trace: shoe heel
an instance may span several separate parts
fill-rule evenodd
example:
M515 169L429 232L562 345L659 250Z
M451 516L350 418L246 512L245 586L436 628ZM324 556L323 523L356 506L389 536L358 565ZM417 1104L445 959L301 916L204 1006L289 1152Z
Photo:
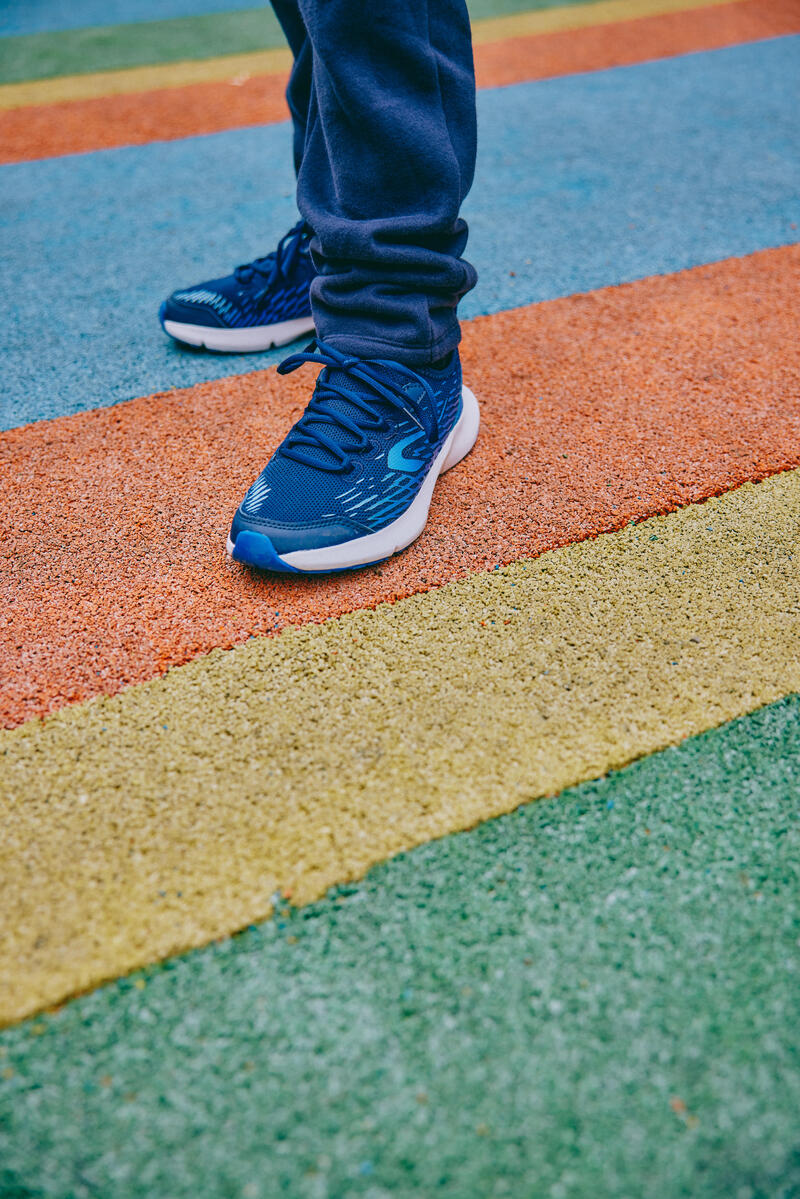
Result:
M462 413L454 430L453 439L441 472L443 473L450 469L463 459L473 447L478 435L480 424L480 417L478 403L472 391L464 385L462 391Z

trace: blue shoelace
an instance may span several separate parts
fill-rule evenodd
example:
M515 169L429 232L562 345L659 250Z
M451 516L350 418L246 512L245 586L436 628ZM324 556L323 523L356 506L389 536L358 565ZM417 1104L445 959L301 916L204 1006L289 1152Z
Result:
M280 241L276 249L266 256L236 267L234 273L237 283L248 284L252 282L254 275L258 275L265 280L265 285L258 298L266 294L280 278L289 279L296 266L300 253L309 243L310 235L302 219L289 230Z
M278 367L278 373L288 374L306 363L316 363L336 370L367 386L376 395L374 400L349 386L346 379L330 382L327 369L319 375L314 393L303 415L294 427L279 451L282 455L307 466L327 471L344 473L354 469L353 455L371 449L369 433L388 429L385 408L406 416L418 427L432 445L438 440L439 430L433 392L429 382L411 369L401 364L384 360L365 360L343 354L317 339L304 350L288 357ZM401 374L424 389L418 399L408 393L398 381L381 377L382 369ZM331 461L321 460L318 455L305 452L303 447L323 448L331 455ZM329 405L333 399L346 402L353 411L353 416ZM334 435L337 429L350 435L343 445ZM429 404L422 403L423 396L427 396Z

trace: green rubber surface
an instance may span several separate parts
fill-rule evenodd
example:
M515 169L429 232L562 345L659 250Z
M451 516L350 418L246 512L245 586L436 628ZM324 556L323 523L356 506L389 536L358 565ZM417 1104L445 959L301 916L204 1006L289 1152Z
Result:
M286 45L282 30L270 7L132 24L102 26L10 37L0 42L0 83L12 83L32 79L119 69L178 61L195 60Z
M178 61L195 60L277 47L285 45L283 33L271 8L265 3L263 7L155 21L146 21L12 36L0 39L0 84L20 82L25 80L120 69ZM585 3L587 0L469 0L468 6L472 20Z
M4 1199L223 1199L420 1197L554 1199L792 1199L800 1193L800 831L796 780L800 771L800 699L793 697L601 779L376 867L364 881L234 938L103 989L0 1035L0 1196Z

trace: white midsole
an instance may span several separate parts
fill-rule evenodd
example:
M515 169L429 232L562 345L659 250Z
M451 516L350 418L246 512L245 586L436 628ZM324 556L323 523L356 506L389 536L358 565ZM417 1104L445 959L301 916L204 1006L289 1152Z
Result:
M314 320L310 316L262 326L230 329L189 324L165 319L162 324L166 332L175 339L188 344L218 351L231 352L254 352L284 345L314 330Z
M462 411L460 417L437 456L413 502L401 516L381 530L341 544L309 550L296 551L279 555L281 561L301 571L320 572L364 565L387 558L412 543L422 532L426 524L434 487L439 476L461 461L472 448L477 438L480 421L478 404L472 391L464 385L462 389ZM229 555L233 553L234 545L229 537L227 547Z

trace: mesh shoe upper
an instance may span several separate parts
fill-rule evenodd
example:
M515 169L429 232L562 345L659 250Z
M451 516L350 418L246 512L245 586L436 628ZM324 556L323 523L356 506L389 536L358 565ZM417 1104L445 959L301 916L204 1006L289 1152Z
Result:
M379 530L400 516L411 505L433 462L455 424L461 411L461 370L457 352L447 370L411 369L395 362L351 359L318 341L303 352L287 358L278 369L284 374L309 361L323 365L313 396L304 413L245 496L232 524L231 540L245 529L267 535L278 553L332 545Z
M197 325L231 328L241 328L275 324L310 316L309 287L316 273L309 252L310 231L301 220L282 238L275 251L262 258L236 268L231 275L211 280L175 292L162 304L161 319Z

